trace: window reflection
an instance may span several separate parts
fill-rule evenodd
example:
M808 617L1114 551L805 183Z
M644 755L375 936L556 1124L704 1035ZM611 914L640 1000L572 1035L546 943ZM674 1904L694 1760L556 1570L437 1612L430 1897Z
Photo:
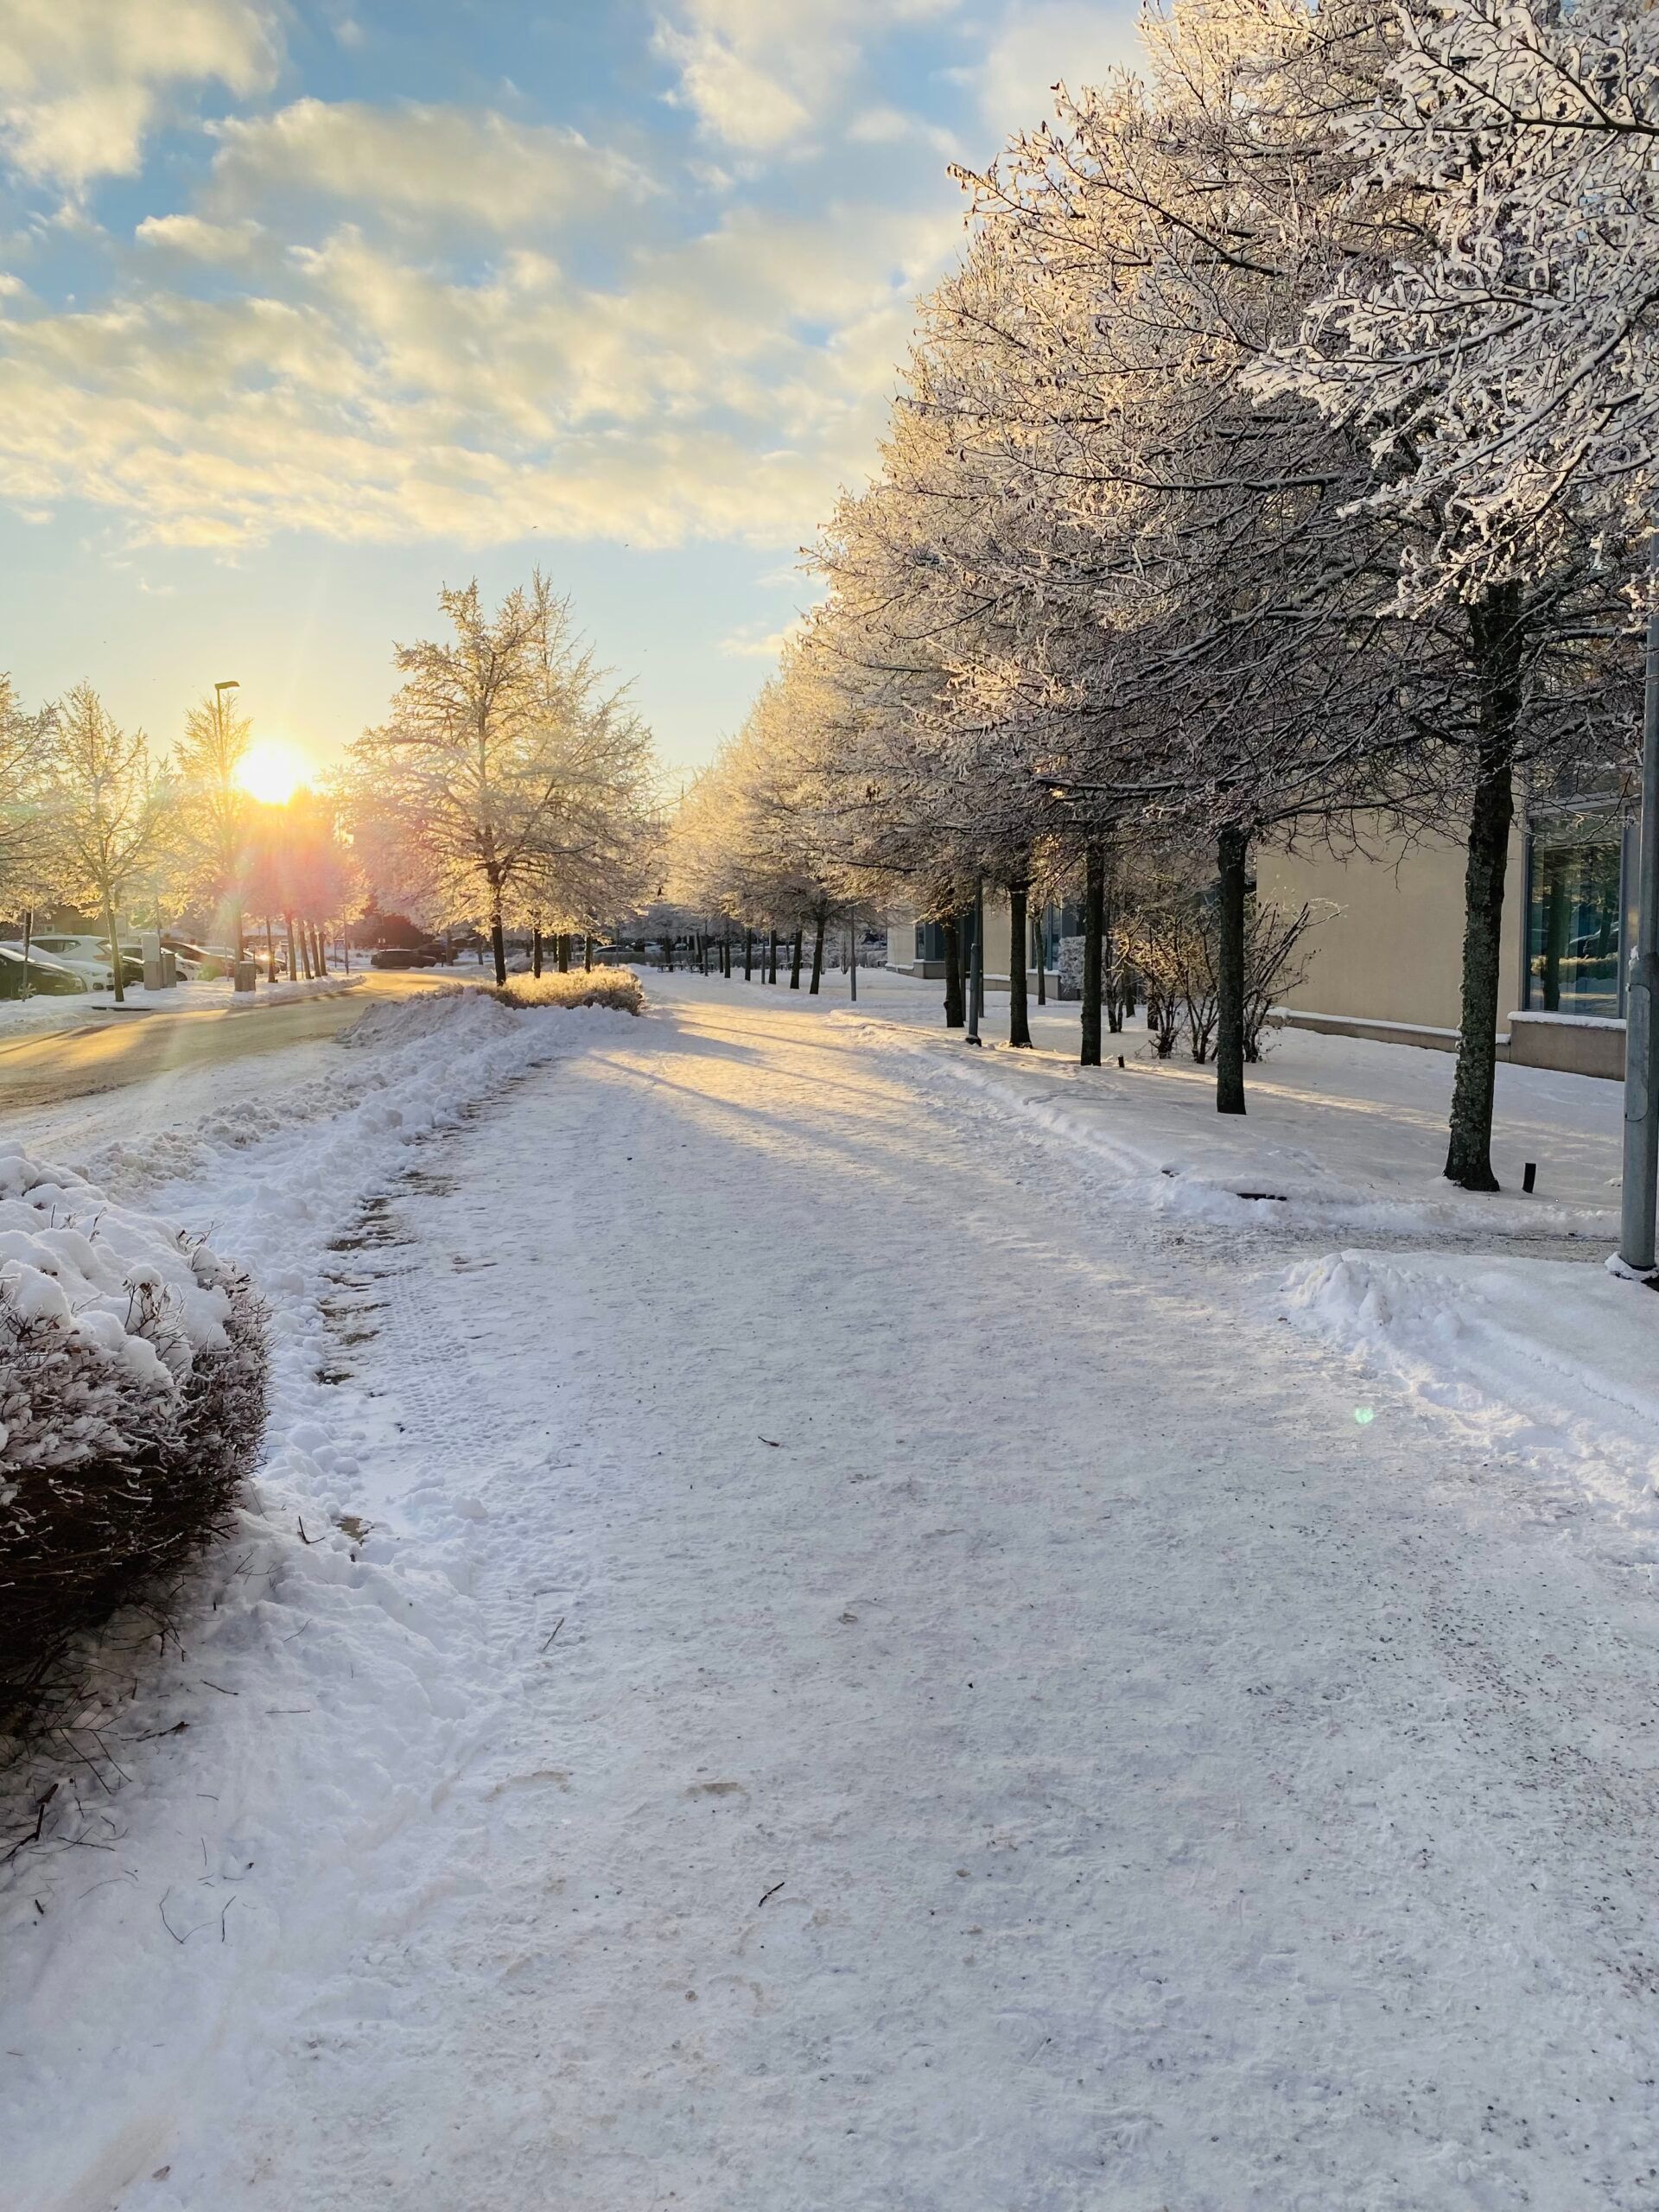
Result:
M1531 1010L1581 1015L1618 1015L1621 940L1621 837L1618 822L1605 817L1588 817L1540 825L1532 842L1528 925L1528 1007Z

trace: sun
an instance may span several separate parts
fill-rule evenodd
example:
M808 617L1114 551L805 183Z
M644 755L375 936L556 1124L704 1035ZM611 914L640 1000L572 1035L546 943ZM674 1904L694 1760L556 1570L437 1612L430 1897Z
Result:
M238 781L250 795L259 802L278 805L285 804L312 773L312 763L297 747L280 738L264 738L254 742L237 771Z

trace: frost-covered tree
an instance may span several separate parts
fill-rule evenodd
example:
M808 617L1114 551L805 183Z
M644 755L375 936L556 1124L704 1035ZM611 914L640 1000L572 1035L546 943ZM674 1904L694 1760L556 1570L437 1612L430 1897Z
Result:
M1402 0L1395 52L1374 97L1339 118L1340 137L1358 168L1352 202L1361 211L1388 194L1417 210L1421 249L1386 267L1342 267L1308 315L1301 345L1289 356L1298 386L1367 435L1390 483L1379 500L1434 525L1416 554L1413 582L1426 592L1469 596L1559 554L1562 527L1582 513L1647 535L1659 423L1659 17L1615 0L1591 0L1569 10L1523 0Z
M1506 859L1520 778L1545 791L1562 769L1618 771L1635 741L1634 655L1619 648L1628 556L1618 542L1621 498L1645 449L1639 397L1649 344L1646 238L1655 127L1649 29L1608 9L1548 20L1522 6L1411 2L1397 14L1389 64L1370 95L1336 112L1336 140L1351 170L1341 208L1350 224L1385 211L1408 226L1409 251L1337 264L1300 331L1249 372L1271 404L1300 395L1366 449L1374 479L1364 505L1402 533L1395 611L1437 638L1425 686L1409 702L1430 741L1423 757L1468 824L1460 1033L1446 1175L1469 1189L1495 1190L1490 1149Z
M177 851L181 879L192 896L209 902L238 959L243 954L243 880L249 857L248 842L255 804L241 779L241 770L251 744L251 722L238 710L230 687L216 689L187 713L184 737L175 752L175 770L179 801Z
M51 723L50 709L29 714L17 698L10 674L0 673L0 912L11 915L52 888L41 779Z
M41 796L54 875L72 898L98 909L110 948L116 1001L125 1001L117 914L134 881L147 872L162 850L172 823L176 795L170 782L152 763L144 734L124 732L115 723L91 684L81 683L67 695L51 720L41 772Z
M620 689L613 688L575 632L569 607L539 573L490 612L474 583L439 594L450 636L396 648L396 664L404 678L388 721L356 741L347 782L353 811L378 849L397 854L410 880L424 880L444 911L478 917L490 932L498 982L505 982L505 920L522 900L550 897L568 906L590 906L608 881L624 881L651 822L652 761L649 734Z

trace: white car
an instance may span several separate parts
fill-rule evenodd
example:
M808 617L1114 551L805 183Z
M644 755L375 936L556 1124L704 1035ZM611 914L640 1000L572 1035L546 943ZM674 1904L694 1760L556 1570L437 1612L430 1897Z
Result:
M107 941L90 934L48 933L35 939L33 944L42 952L85 976L93 988L110 988L113 987L114 972ZM142 962L123 957L123 981L130 983L143 982Z

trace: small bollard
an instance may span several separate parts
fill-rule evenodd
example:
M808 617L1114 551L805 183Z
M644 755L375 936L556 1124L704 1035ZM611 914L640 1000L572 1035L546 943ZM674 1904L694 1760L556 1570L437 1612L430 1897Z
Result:
M233 988L236 993L254 993L257 983L257 968L253 959L245 958L235 961L233 970Z
M1532 1161L1524 1162L1522 1185L1524 1194L1532 1194L1535 1190L1536 1173L1536 1163Z

